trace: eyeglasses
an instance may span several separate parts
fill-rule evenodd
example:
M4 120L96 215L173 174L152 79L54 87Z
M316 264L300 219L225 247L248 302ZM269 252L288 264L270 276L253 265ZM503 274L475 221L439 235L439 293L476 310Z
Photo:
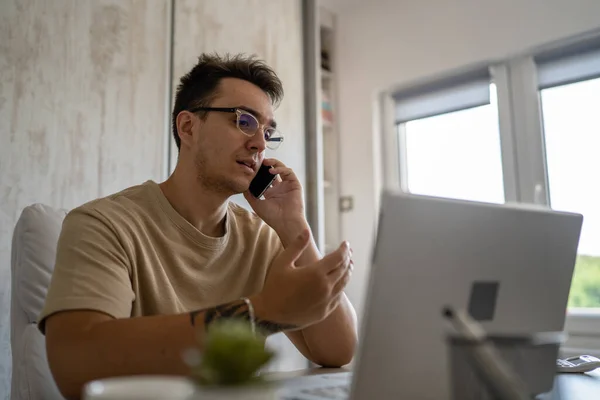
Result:
M191 112L204 111L210 111L231 113L235 113L237 117L236 122L237 128L245 135L251 137L255 135L258 131L262 129L267 146L270 150L276 150L280 146L284 139L283 134L275 128L261 124L259 122L254 115L245 110L238 108L224 108L202 107L198 107L187 110Z

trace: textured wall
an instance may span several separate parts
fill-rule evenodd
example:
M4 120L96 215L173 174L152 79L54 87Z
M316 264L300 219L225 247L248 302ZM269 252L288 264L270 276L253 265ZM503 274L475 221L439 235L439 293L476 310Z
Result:
M275 152L268 152L268 156L277 157L294 169L304 184L305 178L304 90L303 79L302 27L301 1L243 0L176 0L175 5L175 32L173 70L175 88L179 77L188 71L195 63L199 54L203 52L221 52L255 54L272 66L284 84L285 97L279 108L275 112L278 126L286 136L284 144ZM306 362L282 334L269 339L272 344L283 350L280 362L273 367L286 370L306 367ZM247 206L243 197L237 195L235 201ZM171 158L176 161L176 150Z
M10 287L10 243L13 228L23 207L34 202L42 202L53 206L70 208L98 196L102 196L147 179L161 179L163 162L166 86L167 0L140 1L106 0L1 0L0 5L0 378L0 399L8 399L10 390L10 352L9 329Z

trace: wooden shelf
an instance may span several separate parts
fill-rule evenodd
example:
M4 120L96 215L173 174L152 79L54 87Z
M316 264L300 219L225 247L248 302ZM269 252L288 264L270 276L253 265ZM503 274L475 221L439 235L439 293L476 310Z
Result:
M333 74L332 72L327 70L323 68L321 70L321 78L324 79L331 79L333 78Z
M327 179L324 179L323 182L323 188L324 188L326 192L332 192L332 194L336 186L335 182L332 181Z

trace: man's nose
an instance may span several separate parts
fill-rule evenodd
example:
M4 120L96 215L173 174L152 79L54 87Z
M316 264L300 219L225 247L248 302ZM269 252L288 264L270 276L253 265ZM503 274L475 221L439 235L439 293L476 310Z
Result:
M264 151L266 148L266 141L264 136L264 132L263 130L259 130L251 137L249 139L247 143L247 147L252 150L260 152Z

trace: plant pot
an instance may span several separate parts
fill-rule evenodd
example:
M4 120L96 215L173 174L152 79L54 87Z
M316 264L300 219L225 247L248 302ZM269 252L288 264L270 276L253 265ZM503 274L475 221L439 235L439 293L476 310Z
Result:
M236 387L228 387L226 386L220 387L196 386L196 390L192 396L188 400L277 400L277 385L270 383L264 384L253 384Z
M84 386L83 395L83 400L137 400L141 399L150 400L188 400L195 392L195 385L188 378L172 376L148 375L140 375L138 376L132 376L114 377L96 380L89 382Z

